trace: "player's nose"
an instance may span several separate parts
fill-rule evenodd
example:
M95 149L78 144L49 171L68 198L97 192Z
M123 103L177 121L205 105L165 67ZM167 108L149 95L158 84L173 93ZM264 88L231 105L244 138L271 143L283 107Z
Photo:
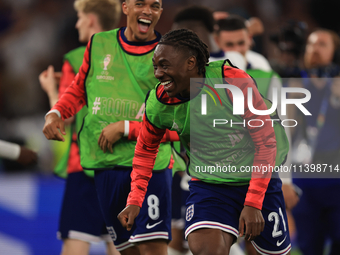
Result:
M151 15L152 11L151 10L151 6L147 5L145 5L145 7L143 9L142 13L145 15Z
M163 76L163 72L158 68L154 69L154 76L158 79L160 80Z

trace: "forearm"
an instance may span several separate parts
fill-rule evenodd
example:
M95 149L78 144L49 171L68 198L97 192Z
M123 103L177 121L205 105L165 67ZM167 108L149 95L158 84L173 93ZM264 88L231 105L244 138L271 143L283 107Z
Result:
M131 191L128 197L127 205L136 205L141 207L147 190L147 186L149 181L151 177L160 142L166 130L155 128L146 120L144 114L143 123L137 140L137 144L135 150L135 155L133 161L133 170L131 174Z
M48 95L50 107L53 108L53 107L57 102L59 98L59 96L58 91L54 90L56 91L52 91L47 94Z
M255 147L253 166L254 169L260 170L259 172L253 171L252 173L250 182L244 205L246 205L261 209L263 201L271 176L271 171L263 171L263 166L270 167L268 166L275 167L276 147L276 140L274 131L271 121L266 121L267 119L271 120L269 115L256 115L250 111L248 104L244 103L245 114L241 116L247 124L247 128ZM248 102L248 96L251 96L253 100L252 105L258 110L267 110L267 107L259 92L250 76L240 70L235 70L225 66L224 70L227 83L232 84L242 90L244 97L245 95L244 102ZM248 124L251 119L261 120L262 126L260 127L252 126ZM233 101L233 97L231 92L227 90L230 99ZM248 95L248 88L252 87L252 95Z
M125 131L124 136L127 136L129 141L136 141L139 135L142 124L142 122L134 121L125 121ZM171 142L180 141L179 137L176 131L174 131L166 130L166 131L161 141L161 143L166 142Z
M245 118L247 124L250 119L260 119L264 125L259 128L255 128L248 125L248 129L252 139L255 147L255 151L253 164L253 168L259 170L253 172L244 204L250 206L254 207L258 209L262 209L262 205L267 188L272 174L269 169L274 169L275 165L276 153L276 139L274 130L271 121L267 121L265 120L270 119L270 115L255 116L249 112L247 112ZM262 110L267 109L264 102L263 102L262 98L258 97L258 102L253 104L258 106L258 108ZM260 96L259 92L257 91L258 95Z
M57 103L53 106L51 110L57 111L60 113L60 117L64 120L74 116L85 104L86 101L84 88L80 86L76 85L75 85L79 79L78 74L75 79L70 86L66 89L65 93L61 96Z

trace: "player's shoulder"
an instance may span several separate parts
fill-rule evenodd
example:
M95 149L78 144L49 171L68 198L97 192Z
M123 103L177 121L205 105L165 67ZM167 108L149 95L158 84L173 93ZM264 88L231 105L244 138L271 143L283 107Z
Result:
M118 34L120 29L118 28L115 29L107 31L104 31L96 33L93 35L92 40L99 38L108 39L112 40L113 38L117 38L117 34Z
M223 67L223 74L224 78L251 78L246 72L231 65L224 64Z
M163 85L157 84L155 88L150 92L150 96L155 97L150 100L156 99L159 102L166 105L173 105L187 102L190 99L186 98L181 98L180 96L170 97L168 95L165 91Z
M79 47L78 47L72 50L65 54L65 56L70 56L82 54L83 55L85 51L86 47L87 46L81 46Z

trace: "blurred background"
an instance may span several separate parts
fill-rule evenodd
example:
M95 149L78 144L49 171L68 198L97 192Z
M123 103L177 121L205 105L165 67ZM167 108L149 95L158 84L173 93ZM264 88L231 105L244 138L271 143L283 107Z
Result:
M0 140L14 142L38 152L38 164L29 168L20 166L15 162L0 159L0 255L60 254L61 242L56 239L56 233L61 200L63 191L64 181L53 176L53 168L63 152L63 144L46 140L42 132L46 112L50 109L47 95L42 90L37 77L50 64L54 66L56 71L60 71L62 63L62 55L79 46L78 35L75 25L77 19L72 0L0 0ZM317 27L330 29L338 33L340 29L340 22L338 22L338 12L340 8L340 1L329 0L163 0L164 11L156 28L162 35L171 29L174 16L179 9L191 4L200 4L208 6L216 11L225 11L231 14L237 14L246 18L257 17L263 22L264 32L260 35L255 37L253 50L262 54L269 60L273 69L280 73L282 57L280 50L280 36L292 34L299 50L303 51L306 36ZM94 247L91 254L101 254L103 249ZM124 27L126 18L123 14L119 25ZM297 249L294 254L299 254Z

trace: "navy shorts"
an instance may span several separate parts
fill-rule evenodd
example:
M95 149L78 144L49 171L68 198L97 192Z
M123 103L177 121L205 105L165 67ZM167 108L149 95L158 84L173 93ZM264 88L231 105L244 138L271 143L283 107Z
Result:
M121 251L139 242L157 239L171 240L171 195L172 169L167 169L159 171L154 171L152 177L149 182L146 195L140 212L131 231L124 229L117 218L118 214L125 208L127 199L130 189L131 177L130 179L131 168L121 168L115 167L114 170L95 171L95 177L96 187L100 205L108 231L113 239L117 250Z
M184 229L185 223L185 219L184 221L185 216L186 206L186 200L189 195L189 191L185 190L182 189L181 184L182 178L178 171L176 172L173 177L172 188L172 228L180 229Z
M238 228L240 215L243 208L246 195L249 185L237 186L233 186L221 184L210 184L200 181L190 181L190 195L187 200L186 225L185 237L195 230L202 228L210 228L219 229L225 232L229 233L237 238L239 234ZM276 178L272 178L269 184L263 203L262 214L265 221L265 227L260 236L256 237L252 243L256 250L261 254L267 255L272 254L278 254L283 255L288 253L291 248L285 205L283 195L281 190L282 184L280 179Z
M82 171L81 172L71 173L67 176L66 183L62 205L59 224L59 230L57 235L59 239L75 239L90 242L97 242L104 240L108 242L112 241L106 229L105 223L100 209L93 178L89 177Z

